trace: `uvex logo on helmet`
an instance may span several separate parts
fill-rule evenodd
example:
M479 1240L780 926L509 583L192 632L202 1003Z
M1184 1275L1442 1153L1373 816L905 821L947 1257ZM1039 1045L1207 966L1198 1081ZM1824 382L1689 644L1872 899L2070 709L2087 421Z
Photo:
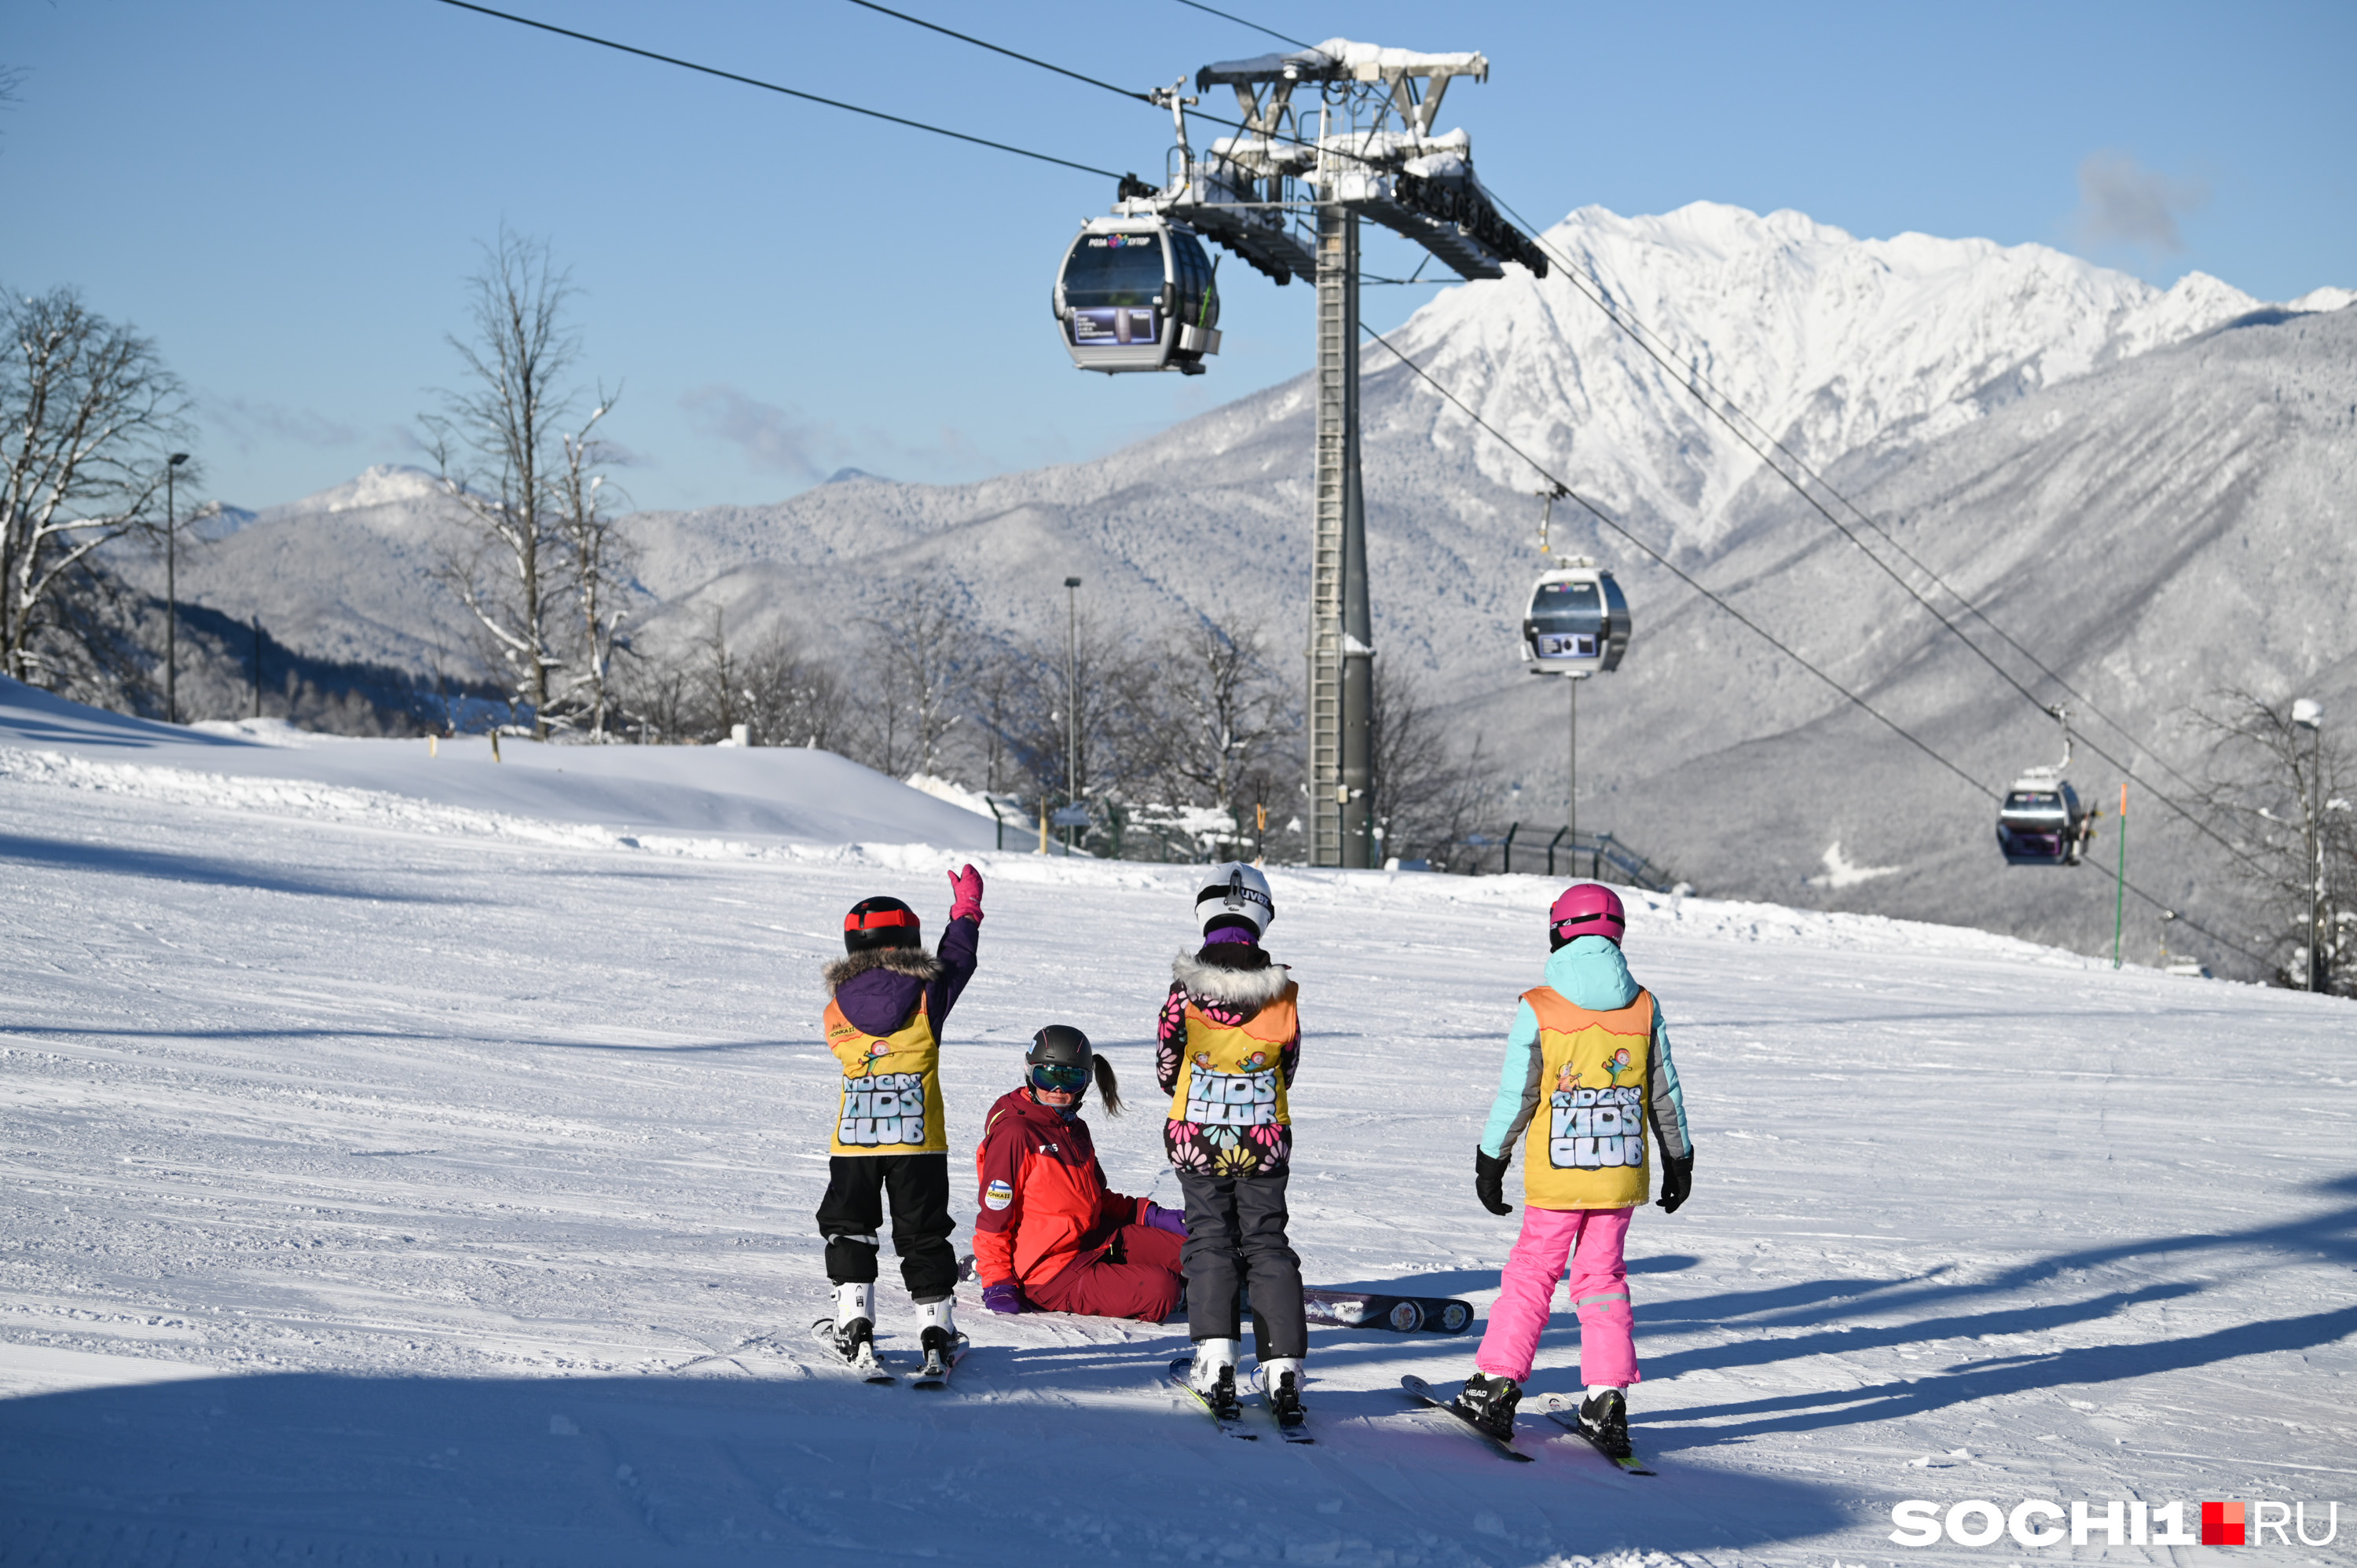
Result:
M1620 899L1609 888L1594 882L1572 886L1556 899L1551 908L1549 921L1551 949L1560 947L1580 936L1599 935L1619 945L1625 931L1625 912Z

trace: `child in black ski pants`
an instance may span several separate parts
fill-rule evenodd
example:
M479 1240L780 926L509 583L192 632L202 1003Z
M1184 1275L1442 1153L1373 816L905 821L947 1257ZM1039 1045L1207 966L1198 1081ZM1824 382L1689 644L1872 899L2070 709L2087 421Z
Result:
M1255 867L1234 863L1219 867L1195 904L1204 940L1199 950L1178 953L1158 1025L1157 1079L1172 1100L1165 1128L1166 1149L1185 1197L1188 1238L1183 1254L1190 1337L1197 1346L1190 1383L1216 1411L1233 1409L1240 1338L1239 1286L1248 1288L1260 1343L1260 1380L1273 1413L1286 1426L1299 1423L1307 1334L1299 1262L1286 1238L1286 1188L1292 1137L1286 1097L1298 1060L1297 986L1258 944L1275 912L1266 880Z
M918 916L905 904L890 897L863 899L845 918L845 957L827 963L823 973L830 996L824 1017L826 1043L842 1066L843 1082L830 1149L830 1182L815 1218L826 1242L825 1260L835 1299L834 1338L838 1351L856 1364L871 1361L879 1230L888 1197L892 1235L905 1284L917 1305L920 1340L929 1352L955 1343L952 1305L958 1265L952 1247L946 1134L939 1069L940 1031L976 967L983 882L969 865L951 876L954 898L937 957L924 952Z

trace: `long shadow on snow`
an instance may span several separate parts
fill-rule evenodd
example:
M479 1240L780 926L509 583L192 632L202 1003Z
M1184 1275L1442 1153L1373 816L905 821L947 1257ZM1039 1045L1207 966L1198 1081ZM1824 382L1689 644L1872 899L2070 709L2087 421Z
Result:
M366 887L273 874L241 862L76 841L48 840L0 832L0 859L71 870L162 881L244 888L296 895L391 903L449 903L472 901L435 896L392 894L373 885Z
M1639 1546L1668 1552L1720 1551L1838 1532L1853 1521L1835 1491L1803 1481L1695 1469L1657 1487L1632 1487L1575 1445L1549 1444L1539 1466L1507 1466L1390 1397L1351 1396L1381 1422L1350 1421L1340 1401L1322 1402L1318 1448L1228 1442L1153 1379L1158 1344L977 1349L949 1392L865 1388L843 1375L480 1379L369 1378L313 1374L216 1377L0 1401L0 1541L9 1560L90 1563L305 1561L621 1564L924 1557L971 1564L1100 1563L1112 1558L1257 1556L1332 1562L1414 1555L1426 1563L1486 1568Z
M1679 1447L1704 1446L1768 1433L1799 1432L1920 1415L1960 1404L2011 1394L2120 1380L2202 1367L2271 1351L2308 1349L2357 1333L2357 1305L2296 1317L2261 1321L2180 1339L2087 1348L1965 1364L1944 1374L1835 1391L1650 1412L1648 1421L1710 1420L1713 1424L1686 1433ZM1756 1412L1762 1419L1730 1423L1717 1418Z

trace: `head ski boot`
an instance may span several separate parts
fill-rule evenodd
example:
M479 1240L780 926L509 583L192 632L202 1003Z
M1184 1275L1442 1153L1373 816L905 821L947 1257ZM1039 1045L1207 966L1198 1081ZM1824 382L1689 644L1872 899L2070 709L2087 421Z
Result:
M1616 1386L1592 1389L1579 1408L1580 1423L1594 1444L1609 1456L1627 1459L1633 1453L1628 1431L1624 1391Z
M1470 1423L1502 1442L1512 1442L1515 1411L1523 1391L1512 1379L1476 1372L1453 1402L1453 1408Z
M1189 1385L1221 1420L1234 1420L1240 1412L1234 1376L1240 1341L1232 1338L1211 1338L1196 1341L1196 1357L1189 1377Z

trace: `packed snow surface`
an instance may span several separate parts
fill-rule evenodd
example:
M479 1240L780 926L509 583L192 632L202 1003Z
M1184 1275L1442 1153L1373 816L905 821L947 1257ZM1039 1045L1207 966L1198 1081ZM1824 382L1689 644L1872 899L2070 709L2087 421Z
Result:
M837 1071L819 1039L820 968L854 899L889 891L941 920L950 867L972 858L989 880L980 973L952 1020L944 1062L955 1170L1041 1024L1078 1024L1117 1063L1136 1108L1092 1120L1114 1184L1169 1201L1150 1079L1152 1024L1200 874L916 842L970 814L883 780L776 755L681 749L496 765L404 743L188 736L16 693L0 712L0 849L9 960L0 1012L0 1563L1307 1562L1404 1564L2017 1563L2098 1550L1891 1546L1894 1501L2307 1500L2311 1533L2357 1471L2355 1019L2349 1003L2109 967L2008 939L1867 917L1631 895L1628 956L1669 1017L1698 1143L1695 1197L1676 1217L1642 1211L1631 1234L1642 1381L1630 1402L1653 1478L1629 1477L1531 1416L1515 1466L1397 1395L1402 1373L1453 1384L1476 1340L1313 1329L1314 1448L1224 1440L1164 1383L1180 1329L960 1307L976 1348L946 1393L863 1386L827 1364L807 1333L827 1299L813 1225ZM1273 870L1275 951L1301 982L1307 1041L1297 1090L1293 1236L1310 1278L1491 1300L1517 1221L1486 1215L1469 1191L1473 1144L1517 993L1538 981L1546 882ZM1532 1400L1577 1388L1577 1330L1566 1314L1544 1342ZM907 1366L915 1335L887 1262L882 1350ZM2269 1552L2268 1561L2348 1562L2349 1519L2336 1545ZM2105 1559L2196 1563L2214 1553L2147 1545Z

